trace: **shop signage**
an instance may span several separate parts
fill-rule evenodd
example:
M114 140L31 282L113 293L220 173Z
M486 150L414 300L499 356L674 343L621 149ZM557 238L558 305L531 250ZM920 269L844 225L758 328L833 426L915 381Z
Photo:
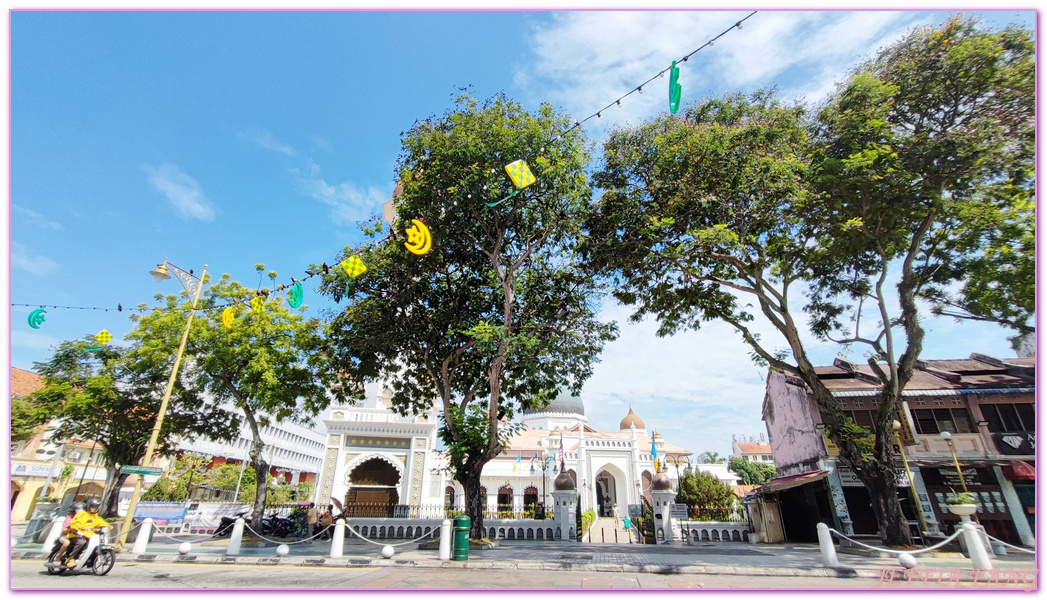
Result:
M854 472L850 471L847 467L840 465L837 470L843 487L864 487L864 485ZM909 480L903 467L895 467L898 487L909 487Z
M154 525L181 525L185 518L188 508L186 504L179 502L161 502L145 501L137 503L134 515L135 520L142 520L148 517L153 519Z
M943 485L952 487L961 488L964 484L969 485L981 485L977 470L975 467L962 468L963 480L962 484L960 478L955 468L947 468L943 467L938 469Z
M997 451L1005 455L1030 455L1035 454L1035 432L1012 432L1010 433L994 433L993 438Z
M38 465L16 464L12 464L11 469L12 476L48 477L50 475L53 477L60 475L60 469L56 466L52 472L52 465Z

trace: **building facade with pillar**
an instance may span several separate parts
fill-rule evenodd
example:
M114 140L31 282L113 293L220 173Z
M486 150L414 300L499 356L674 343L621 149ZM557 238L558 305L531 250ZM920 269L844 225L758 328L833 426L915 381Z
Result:
M896 467L901 505L914 533L951 534L960 520L946 509L946 499L966 487L978 498L978 519L990 535L1016 545L1034 545L1035 419L1034 358L998 359L975 353L966 359L920 361L903 393L899 439L908 463L908 471L899 451ZM764 541L815 541L816 522L824 522L850 535L877 535L879 529L871 510L868 493L858 478L838 460L839 452L825 434L821 412L800 379L773 369L768 375L763 412L779 477L755 491L749 500L758 536ZM815 367L817 374L858 426L871 426L881 388L870 367L838 358L832 366Z
M630 408L617 431L597 431L588 426L581 397L562 393L543 409L524 411L520 419L525 428L507 440L505 452L486 464L481 475L481 492L488 515L509 518L527 518L539 507L548 513L553 507L554 482L560 473L560 450L562 442L564 470L572 480L581 512L592 510L599 516L613 516L613 505L618 504L620 516L626 517L629 505L641 504L641 495L651 502L652 482L656 474L652 444L674 488L692 453L665 441L660 434L647 431L644 421ZM327 444L315 500L324 505L333 499L344 505L353 505L360 516L381 516L379 506L392 505L390 510L441 509L448 507L464 510L464 488L449 474L447 456L438 450L437 433L439 410L435 407L422 416L399 416L389 408L390 393L382 383L366 384L365 397L359 404L329 407L324 423L327 429ZM737 477L722 465L730 485ZM366 514L370 505L377 514Z

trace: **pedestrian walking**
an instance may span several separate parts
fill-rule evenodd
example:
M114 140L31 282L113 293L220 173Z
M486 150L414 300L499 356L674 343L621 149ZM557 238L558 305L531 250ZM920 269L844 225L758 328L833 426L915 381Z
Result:
M612 508L616 526L616 528L620 526L620 520L619 509L617 503L614 503Z
M319 515L314 502L310 502L308 511L307 512L307 530L308 532L307 537L312 538L317 524Z

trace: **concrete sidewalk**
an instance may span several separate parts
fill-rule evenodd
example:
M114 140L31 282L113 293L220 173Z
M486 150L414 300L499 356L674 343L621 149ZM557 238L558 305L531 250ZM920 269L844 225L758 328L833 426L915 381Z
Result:
M238 556L225 556L230 539L193 535L166 536L155 532L145 554L119 553L117 562L131 562L350 567L390 567L401 566L423 568L536 570L707 574L712 575L838 577L883 579L886 572L904 572L894 557L838 553L840 568L823 567L817 544L749 544L725 542L703 543L692 546L679 542L655 545L625 545L543 541L499 541L498 548L470 549L469 561L441 561L435 549L419 549L419 543L402 540L380 540L376 545L354 538L345 540L342 557L330 558L330 542L313 541L302 543L287 542L290 552L284 558L276 555L277 544L245 538ZM918 568L924 571L970 572L971 560L958 553L929 553L917 556ZM1026 571L1036 567L1033 554L1011 553L1006 556L993 558L993 566L1002 570ZM12 548L12 559L47 560L40 544L19 543ZM381 550L386 544L394 546L395 554L391 559L381 558ZM178 546L186 540L192 545L188 555L179 555Z

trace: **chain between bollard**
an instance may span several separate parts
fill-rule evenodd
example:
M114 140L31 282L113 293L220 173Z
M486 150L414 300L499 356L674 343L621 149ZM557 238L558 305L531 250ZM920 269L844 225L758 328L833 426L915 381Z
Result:
M347 523L346 528L359 538L367 542L377 545L388 545L394 547L414 543L427 538L432 538L436 535L438 535L439 530L435 529L415 539L395 544L389 544L372 540L365 537L354 530Z
M986 537L992 540L1000 543L1007 547L1012 548L1019 551L1031 554L1035 554L1035 552L1027 549L1012 545L1008 543L998 539L986 533L985 534Z
M320 537L323 533L322 531L311 537L296 541L291 542L272 540L255 531L245 522L244 527L258 538L271 543L287 545L292 545L304 543Z
M960 535L963 532L958 530L941 542L932 546L918 550L894 550L876 547L862 543L847 536L829 527L829 532L849 541L855 544L872 550L894 554L908 554L913 555L933 550L946 544Z

